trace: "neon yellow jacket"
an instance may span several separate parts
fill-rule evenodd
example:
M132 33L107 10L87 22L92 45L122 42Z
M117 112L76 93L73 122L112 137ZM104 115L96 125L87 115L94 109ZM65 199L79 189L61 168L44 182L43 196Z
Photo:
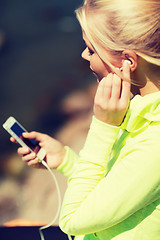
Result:
M69 235L85 235L84 240L96 239L105 240L160 240L160 92L156 92L142 97L138 95L131 100L130 106L124 121L120 127L116 127L109 125L103 123L93 117L89 132L84 146L78 157L69 147L66 156L61 166L57 169L67 176L70 176L67 190L64 199L60 219L60 228Z

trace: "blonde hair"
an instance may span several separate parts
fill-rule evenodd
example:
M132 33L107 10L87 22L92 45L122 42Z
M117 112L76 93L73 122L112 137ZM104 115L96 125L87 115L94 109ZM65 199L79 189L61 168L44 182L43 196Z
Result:
M155 65L160 66L160 0L92 0L85 0L83 6L76 10L76 14L81 26L85 33L88 39L91 43L96 51L103 61L107 63L112 69L114 68L105 58L104 49L108 49L110 51L114 54L120 54L126 49L133 50L137 55L141 57L148 62ZM117 71L114 69L115 73Z

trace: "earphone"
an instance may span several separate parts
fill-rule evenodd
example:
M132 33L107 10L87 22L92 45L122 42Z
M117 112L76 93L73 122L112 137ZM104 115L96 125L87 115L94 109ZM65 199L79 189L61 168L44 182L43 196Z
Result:
M127 61L130 66L132 62L131 61L131 60L128 59L124 61ZM123 71L123 67L122 67L118 69L121 71Z
M58 198L58 206L56 214L51 222L48 224L39 228L39 231L41 240L45 240L42 230L43 230L52 226L55 222L59 215L61 207L61 195L57 179L56 178L52 171L48 165L44 160L40 160L39 163L40 161L47 170L48 170L52 177L56 187ZM70 235L66 235L68 236L68 240L72 240L71 236Z
M55 176L52 171L48 165L44 160L40 160L40 161L47 170L48 170L52 177L55 184L58 196L58 206L56 214L54 217L54 219L48 224L39 228L39 232L40 234L41 240L45 240L44 236L42 232L42 230L46 229L47 228L48 228L54 224L59 215L61 206L61 196L59 186Z

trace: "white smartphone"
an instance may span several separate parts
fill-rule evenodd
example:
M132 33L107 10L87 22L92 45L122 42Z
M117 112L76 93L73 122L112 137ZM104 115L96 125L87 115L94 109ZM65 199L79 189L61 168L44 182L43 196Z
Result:
M37 156L41 162L43 160L46 154L46 151L42 148L40 148L39 144L36 140L32 139L28 139L23 137L22 134L23 132L27 132L27 131L13 116L9 117L3 125L3 127L18 143L23 147L28 147L32 153L33 152L36 150L37 154Z

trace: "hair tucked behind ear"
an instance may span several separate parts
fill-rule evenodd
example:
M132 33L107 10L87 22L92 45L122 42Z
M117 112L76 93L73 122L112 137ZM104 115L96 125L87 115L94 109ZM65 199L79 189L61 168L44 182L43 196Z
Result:
M94 47L96 51L103 60L105 62L110 65L104 55L104 48L110 51L114 54L120 54L123 50L128 49L135 51L135 53L150 63L160 66L160 0L127 0L129 1L121 0L85 0L83 6L76 10L76 14L82 28L85 32L86 36Z

